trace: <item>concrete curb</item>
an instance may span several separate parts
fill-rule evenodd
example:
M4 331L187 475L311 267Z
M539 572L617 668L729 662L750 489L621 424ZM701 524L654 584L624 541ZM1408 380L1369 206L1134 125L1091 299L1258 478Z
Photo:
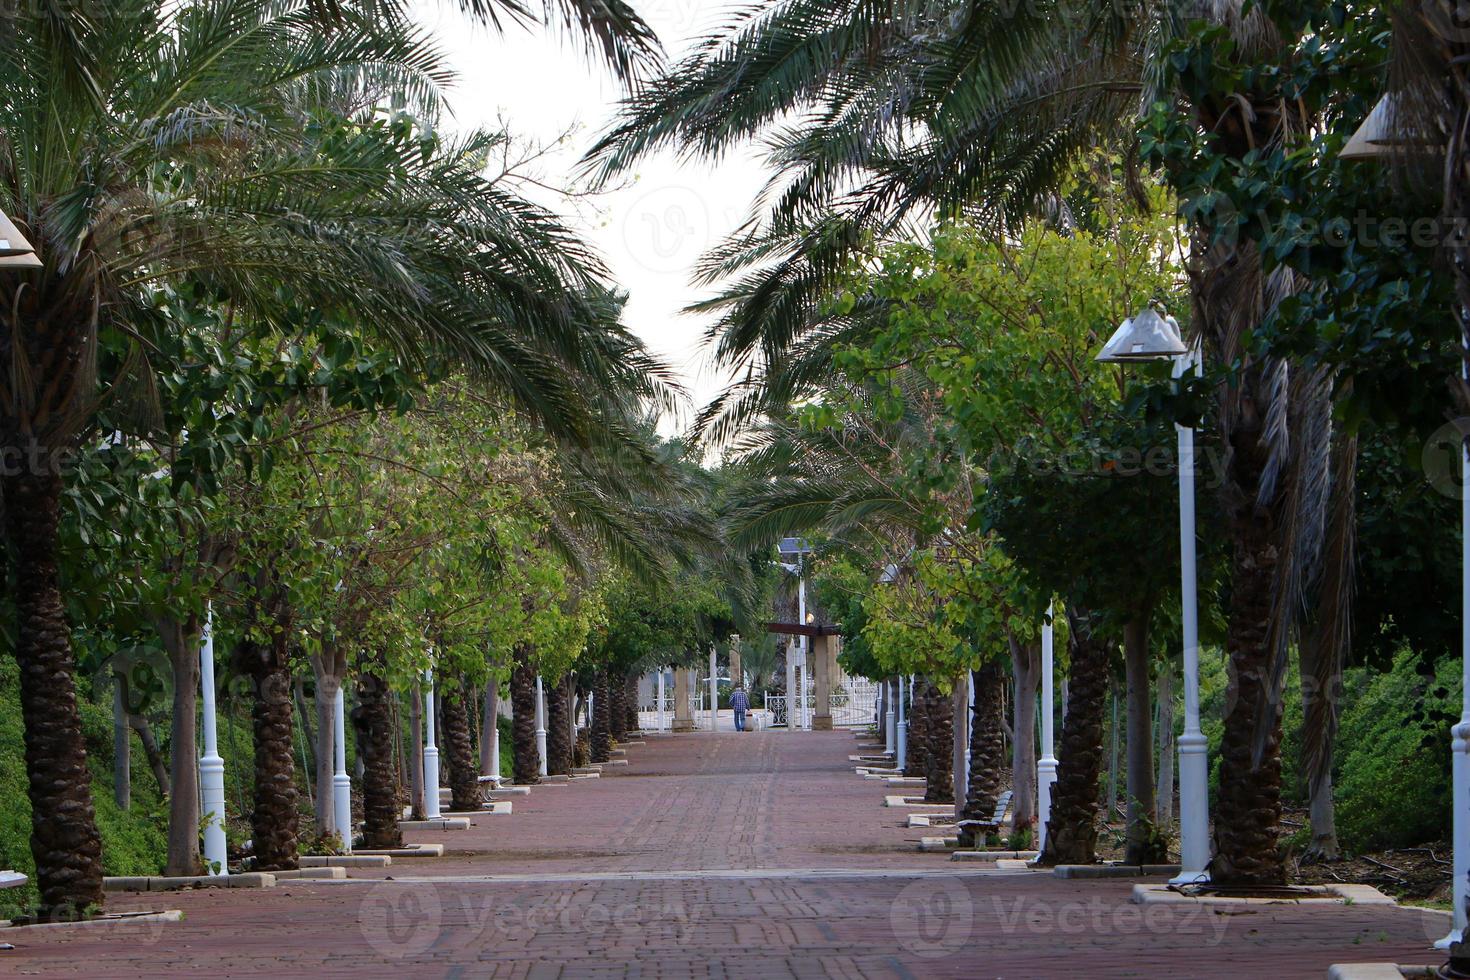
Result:
M1132 890L1131 901L1135 904L1195 904L1209 906L1230 906L1243 907L1280 904L1327 906L1395 906L1398 902L1371 886L1356 884L1338 884L1318 886L1293 886L1292 891L1299 894L1301 898L1275 897L1231 897L1210 895L1192 896L1173 890L1168 885L1136 884Z
M298 858L301 868L378 868L390 866L392 862L391 856L358 853L350 855L305 855Z
M418 830L439 830L443 831L456 830L467 830L470 826L470 820L465 817L454 817L442 816L438 818L425 820L398 820L398 826L401 831Z
M385 856L393 858L435 858L442 857L444 852L444 845L437 843L394 849L381 849L361 850L354 852L358 855L373 856Z
M183 914L181 910L166 910L156 912L107 914L99 917L67 922L55 922L15 924L12 920L0 920L0 929L66 929L115 928L135 923L178 922L182 920Z
M1181 870L1179 865L1145 865L1097 864L1095 865L1057 865L1052 870L1054 875L1060 878L1083 879L1122 878L1166 875L1171 877L1178 874Z
M104 892L111 891L163 892L190 888L273 888L276 883L275 874L268 872L248 872L238 874L211 876L110 876L103 879Z
M922 852L947 852L958 846L958 837L952 836L944 837L924 837L919 840L918 850Z
M345 867L339 866L323 866L271 872L278 881L291 880L336 880L345 879L347 875Z
M1329 980L1404 980L1404 978L1428 978L1437 976L1437 968L1430 966L1417 966L1382 963L1353 963L1351 964L1334 964L1329 968L1328 975Z
M998 864L1002 861L1009 861L1027 864L1038 856L1036 851L987 850L983 851L967 850L955 850L950 856L951 861L982 862L993 862Z

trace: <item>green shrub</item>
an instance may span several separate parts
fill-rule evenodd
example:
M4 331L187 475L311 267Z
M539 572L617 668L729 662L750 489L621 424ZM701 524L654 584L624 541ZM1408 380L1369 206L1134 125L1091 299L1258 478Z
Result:
M1337 744L1336 817L1340 840L1347 849L1358 852L1388 847L1411 846L1449 836L1451 813L1450 760L1447 715L1458 718L1460 699L1460 665L1458 656L1442 657L1432 678L1415 673L1416 655L1406 651L1398 656L1390 673L1355 677L1361 670L1349 671L1347 689L1356 693L1345 705Z

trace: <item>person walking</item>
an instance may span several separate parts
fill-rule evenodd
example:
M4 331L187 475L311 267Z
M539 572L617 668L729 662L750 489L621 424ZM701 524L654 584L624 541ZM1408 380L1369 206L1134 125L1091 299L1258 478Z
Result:
M745 720L746 714L749 709L749 699L744 689L742 685L735 689L731 695L730 703L733 710L735 730L739 732L745 730Z

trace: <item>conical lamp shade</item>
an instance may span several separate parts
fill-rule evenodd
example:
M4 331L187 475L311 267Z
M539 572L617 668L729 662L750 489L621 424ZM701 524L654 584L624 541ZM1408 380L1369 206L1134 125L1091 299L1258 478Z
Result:
M29 255L33 255L35 250L31 244L21 233L14 223L4 213L0 211L0 258Z
M1149 307L1133 318L1125 319L1096 357L1098 361L1115 363L1137 361L1170 359L1185 354L1188 350L1181 337L1177 323L1173 317L1163 316Z

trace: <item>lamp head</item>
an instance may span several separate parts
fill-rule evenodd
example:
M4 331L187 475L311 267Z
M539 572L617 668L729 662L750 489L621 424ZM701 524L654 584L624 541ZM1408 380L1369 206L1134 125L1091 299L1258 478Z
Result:
M1172 359L1187 353L1188 349L1181 336L1177 322L1173 317L1161 314L1150 306L1134 317L1124 320L1096 357L1097 362L1120 363Z

